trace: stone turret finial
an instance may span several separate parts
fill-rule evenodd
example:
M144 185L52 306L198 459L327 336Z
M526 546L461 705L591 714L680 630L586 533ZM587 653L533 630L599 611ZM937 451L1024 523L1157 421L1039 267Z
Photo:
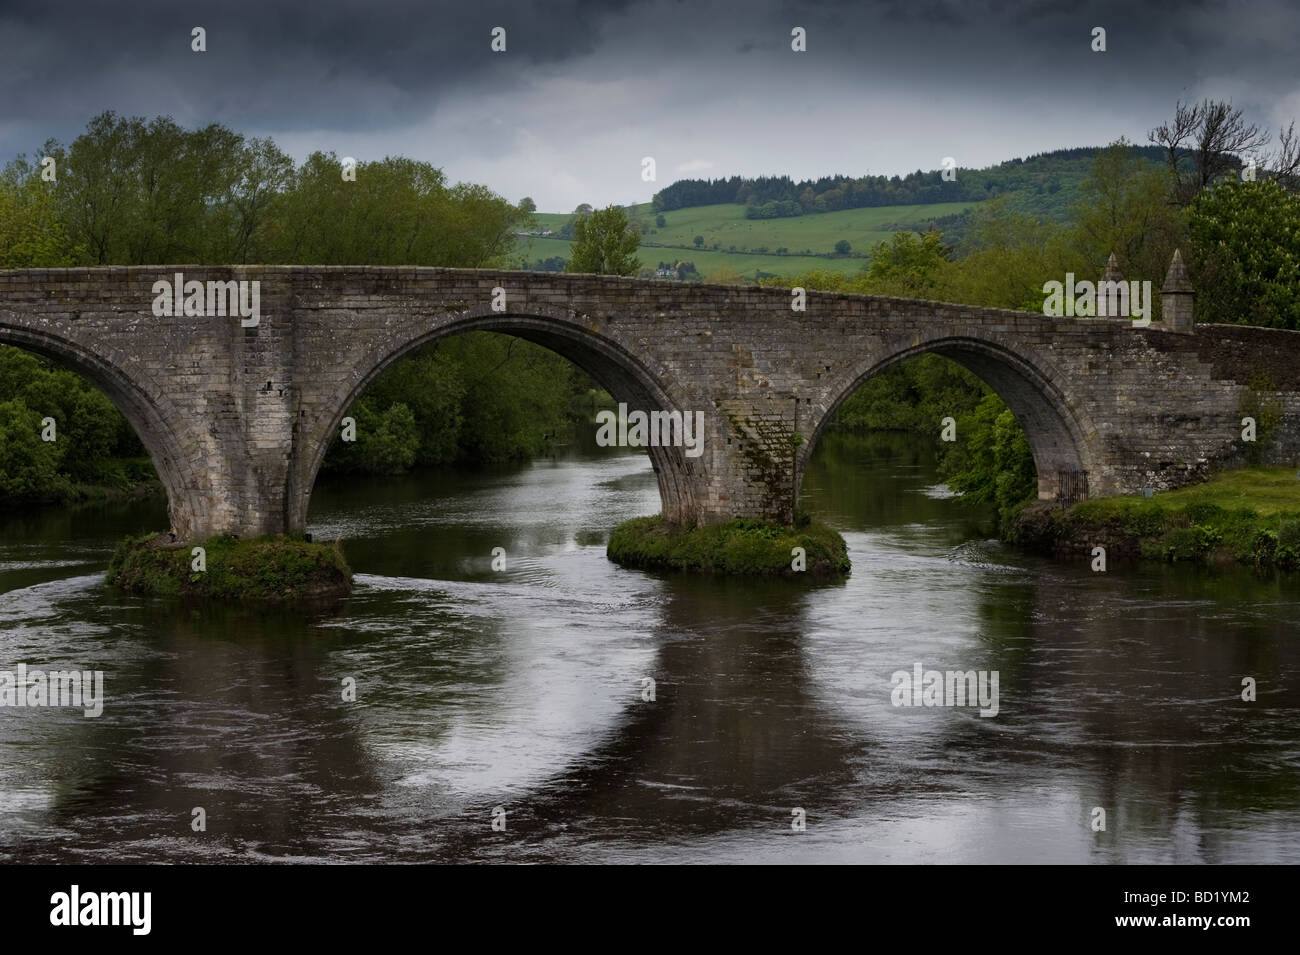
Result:
M1175 249L1161 292L1163 325L1170 331L1191 332L1193 327L1193 317L1194 289L1190 281L1179 250Z
M1117 258L1114 252L1110 252L1105 271L1102 277L1102 281L1114 282L1123 281L1124 277L1119 268Z
M1185 266L1181 257L1180 250L1175 249L1162 289L1162 293L1176 292L1181 293L1194 293L1193 287L1190 282Z

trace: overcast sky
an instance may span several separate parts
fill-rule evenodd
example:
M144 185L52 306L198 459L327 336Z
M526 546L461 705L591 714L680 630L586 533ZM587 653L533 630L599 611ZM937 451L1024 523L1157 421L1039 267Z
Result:
M187 127L218 121L248 135L269 135L298 160L317 149L367 160L402 154L440 165L451 179L481 182L513 201L530 194L542 211L570 211L576 204L638 203L677 178L746 175L892 174L939 167L945 155L973 167L1066 146L1104 144L1122 135L1137 143L1183 99L1228 98L1271 129L1300 117L1300 1L1238 3L1156 2L870 2L550 1L525 5L476 0L245 2L0 0L0 159L35 151L50 136L69 143L103 109L148 117L166 113ZM191 52L191 28L206 28L207 53ZM791 51L791 29L807 30L807 53ZM1092 29L1105 27L1107 52L1091 52ZM491 52L491 30L506 28L506 52ZM642 181L642 157L655 157L657 181Z

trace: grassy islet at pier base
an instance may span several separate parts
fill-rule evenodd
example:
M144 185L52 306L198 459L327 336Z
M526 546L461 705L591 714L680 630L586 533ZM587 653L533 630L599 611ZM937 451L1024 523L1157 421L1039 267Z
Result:
M652 570L691 571L708 574L797 578L824 580L849 576L851 565L844 540L835 530L811 520L798 527L785 527L759 520L737 519L722 524L673 526L658 516L629 519L613 530L607 548L607 556L619 565ZM804 548L806 570L793 570L795 547Z
M124 539L111 559L106 582L128 593L237 601L251 601L271 604L347 597L352 591L352 575L339 542L310 542L303 538L286 536L242 540L230 535L217 536L199 543L175 543L165 534ZM193 547L204 547L205 570L195 570Z

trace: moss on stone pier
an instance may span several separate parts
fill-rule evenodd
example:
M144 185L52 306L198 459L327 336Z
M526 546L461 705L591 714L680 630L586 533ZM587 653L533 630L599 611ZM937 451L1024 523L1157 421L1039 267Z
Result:
M834 530L814 521L796 528L783 527L758 520L737 519L724 524L700 526L674 527L657 516L632 519L613 529L607 548L608 558L622 565L644 569L687 571L712 574L798 578L824 580L848 576L851 566L843 538ZM804 548L807 569L795 570L793 549Z
M299 537L282 537L242 540L230 535L214 537L200 543L174 543L164 534L125 539L115 552L108 567L107 582L127 593L277 604L305 600L329 600L345 597L352 592L352 574L338 541L316 544ZM194 547L203 547L203 570L195 569Z

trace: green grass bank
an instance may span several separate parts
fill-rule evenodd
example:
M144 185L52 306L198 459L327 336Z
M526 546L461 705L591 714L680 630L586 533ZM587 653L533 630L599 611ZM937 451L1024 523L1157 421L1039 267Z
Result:
M1067 508L1034 501L1011 518L1006 540L1032 550L1056 554L1090 553L1093 547L1104 546L1108 555L1171 562L1185 561L1209 565L1235 562L1268 569L1300 570L1300 482L1294 469L1250 468L1220 473L1203 484L1154 494L1151 498L1124 496L1085 500Z
M107 573L107 583L131 594L280 604L304 600L329 600L349 596L352 588L352 574L338 541L317 544L294 536L241 540L229 535L211 538L199 544L174 544L165 533L125 539L113 555ZM201 555L194 553L196 546L204 549Z
M614 528L607 547L607 557L620 565L642 569L716 574L825 580L846 577L851 567L845 542L836 531L814 521L794 529L756 520L739 519L719 525L672 527L656 516L631 519ZM803 570L796 570L797 556L794 548L804 548Z

